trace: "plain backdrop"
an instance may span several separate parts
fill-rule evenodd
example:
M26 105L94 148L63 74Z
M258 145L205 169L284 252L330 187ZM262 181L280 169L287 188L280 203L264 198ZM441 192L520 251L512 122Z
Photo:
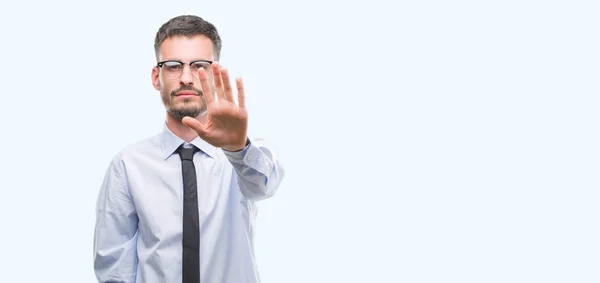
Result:
M285 167L286 177L275 197L259 203L255 245L262 283L329 282L600 282L599 176L600 64L598 1L314 1L58 1L3 1L0 7L0 132L0 282L94 282L92 244L96 197L108 162L123 146L159 132L165 116L159 95L151 86L150 71L155 62L153 44L156 31L167 19L182 14L197 14L214 23L223 37L222 64L246 82L251 134L267 138Z

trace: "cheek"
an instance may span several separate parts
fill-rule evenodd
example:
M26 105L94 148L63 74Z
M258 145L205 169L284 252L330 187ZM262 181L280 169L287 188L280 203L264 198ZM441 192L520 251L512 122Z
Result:
M160 88L164 91L165 91L169 92L173 90L175 86L172 82L166 81L162 81L162 80L158 83L160 83Z

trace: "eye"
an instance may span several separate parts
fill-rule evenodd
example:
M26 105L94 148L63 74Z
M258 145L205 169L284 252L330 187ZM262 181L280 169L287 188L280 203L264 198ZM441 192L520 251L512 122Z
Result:
M177 71L182 69L182 64L178 62L165 62L163 66L167 71Z
M201 68L208 69L206 68L210 67L210 63L209 62L199 61L200 62L196 62L192 63L192 67L196 70L199 70Z

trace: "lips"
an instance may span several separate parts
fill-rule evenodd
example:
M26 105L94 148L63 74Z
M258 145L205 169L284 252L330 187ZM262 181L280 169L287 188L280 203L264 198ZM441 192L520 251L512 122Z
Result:
M199 94L197 92L188 90L184 90L182 91L178 92L177 91L176 96L199 96Z

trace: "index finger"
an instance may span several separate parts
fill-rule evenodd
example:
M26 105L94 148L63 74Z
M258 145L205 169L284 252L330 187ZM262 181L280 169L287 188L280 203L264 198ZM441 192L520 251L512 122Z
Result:
M202 92L206 100L206 103L209 104L214 100L214 94L213 90L210 86L208 75L205 69L201 67L198 74L200 79L201 84Z

